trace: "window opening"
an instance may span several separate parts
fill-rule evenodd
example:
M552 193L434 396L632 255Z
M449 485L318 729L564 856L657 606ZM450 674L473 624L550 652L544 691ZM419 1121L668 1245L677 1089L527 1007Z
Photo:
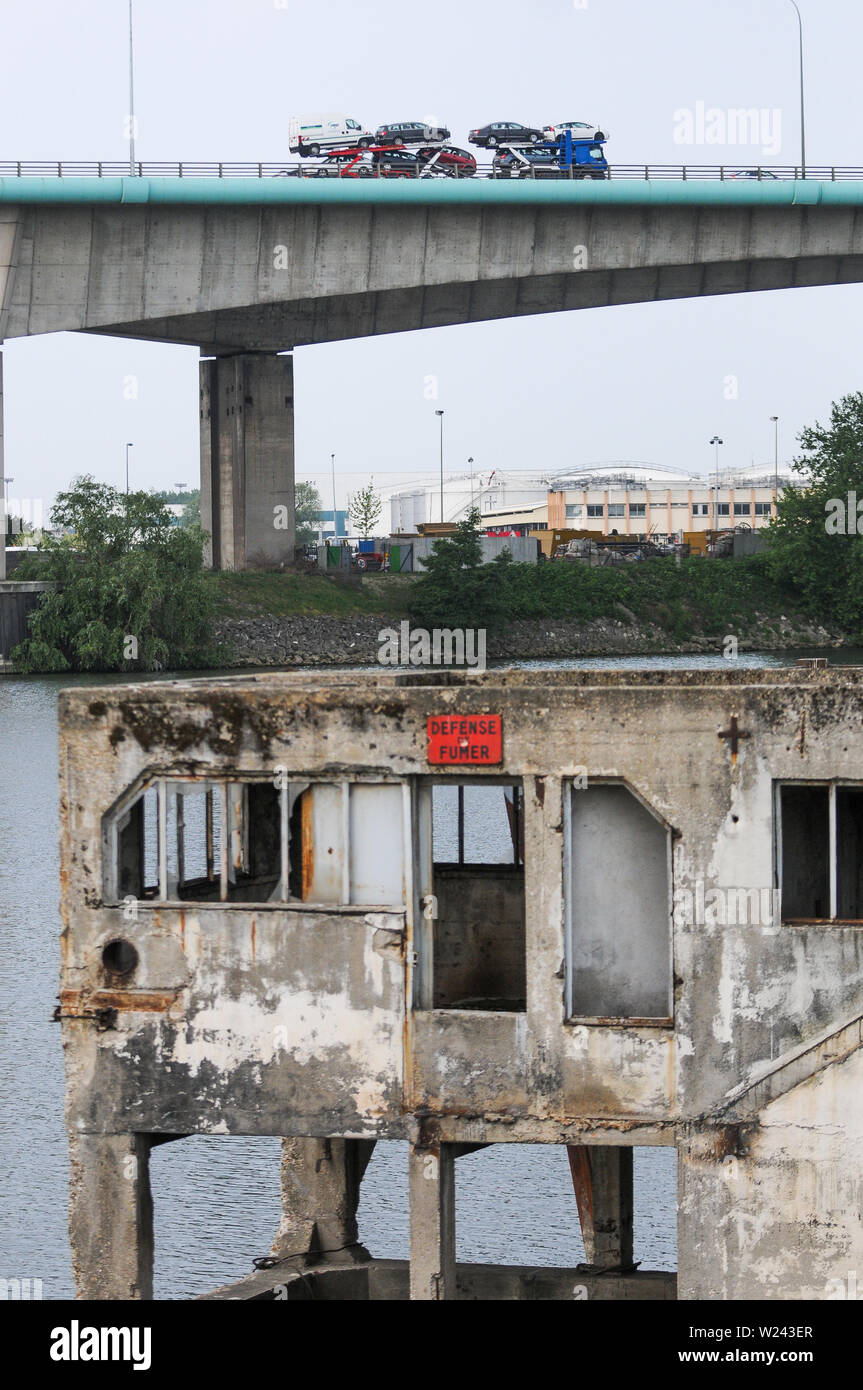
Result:
M464 780L431 785L432 852L431 858L433 917L431 1006L435 1008L517 1012L526 1008L524 845L522 784Z
M781 885L783 922L823 921L863 922L863 788L847 784L781 784L778 790L778 879Z

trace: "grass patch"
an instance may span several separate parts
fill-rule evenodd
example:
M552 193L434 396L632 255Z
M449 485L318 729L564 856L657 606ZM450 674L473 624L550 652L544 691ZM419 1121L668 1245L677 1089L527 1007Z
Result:
M374 575L363 577L361 587L346 586L327 576L273 572L213 572L206 576L213 598L215 618L236 618L311 616L346 617L381 614L399 618L407 616L412 575Z

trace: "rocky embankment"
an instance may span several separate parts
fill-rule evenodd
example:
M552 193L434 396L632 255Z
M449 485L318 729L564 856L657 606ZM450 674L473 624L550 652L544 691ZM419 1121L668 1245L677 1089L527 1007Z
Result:
M740 650L776 651L804 647L842 646L844 635L810 622L757 615L744 631L676 641L659 626L641 622L629 615L621 619L520 621L511 623L504 632L488 637L487 654L488 661L597 656L721 653L726 636L736 636ZM237 668L376 664L383 639L378 635L386 628L399 628L399 619L365 615L349 618L323 617L260 617L219 619L215 625L216 639L223 644L225 665Z

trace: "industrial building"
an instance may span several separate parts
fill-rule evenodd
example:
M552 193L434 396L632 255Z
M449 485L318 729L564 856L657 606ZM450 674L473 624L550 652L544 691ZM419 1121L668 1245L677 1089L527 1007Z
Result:
M571 528L646 537L652 534L671 535L746 526L755 531L767 525L775 514L776 491L791 487L801 487L801 476L786 469L757 467L705 476L648 464L621 464L592 468L550 481L548 500L548 526L552 529Z
M461 521L473 506L480 510L484 527L587 530L606 535L663 536L747 526L758 531L774 517L776 490L802 486L801 476L788 468L763 465L708 475L647 463L620 462L592 466L563 473L521 473L495 470L491 473L445 477L443 489L444 521ZM441 520L441 489L439 479L429 479L417 484L393 488L382 495L389 504L393 535L414 533L418 525Z

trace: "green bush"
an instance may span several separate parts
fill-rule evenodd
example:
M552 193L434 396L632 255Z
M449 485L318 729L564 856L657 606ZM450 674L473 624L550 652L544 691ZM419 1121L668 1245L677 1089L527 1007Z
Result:
M204 534L199 527L177 527L158 496L144 492L124 494L89 477L77 479L69 491L58 494L51 516L52 525L63 532L59 538L46 536L42 551L27 558L15 573L17 578L55 581L57 589L47 593L29 619L29 636L11 653L16 670L28 672L149 670L212 665L218 658L211 645L210 626L211 599L203 571Z
M736 561L665 557L616 566L592 567L583 562L558 561L536 565L514 564L507 551L492 563L481 567L477 520L461 524L456 538L436 542L424 576L416 582L410 601L412 618L428 627L486 627L494 632L512 621L562 619L584 622L599 619L617 619L629 614L643 622L653 622L673 640L684 641L695 635L722 636L741 629L758 614L780 614L789 604L789 594L782 584L772 580L764 556Z

